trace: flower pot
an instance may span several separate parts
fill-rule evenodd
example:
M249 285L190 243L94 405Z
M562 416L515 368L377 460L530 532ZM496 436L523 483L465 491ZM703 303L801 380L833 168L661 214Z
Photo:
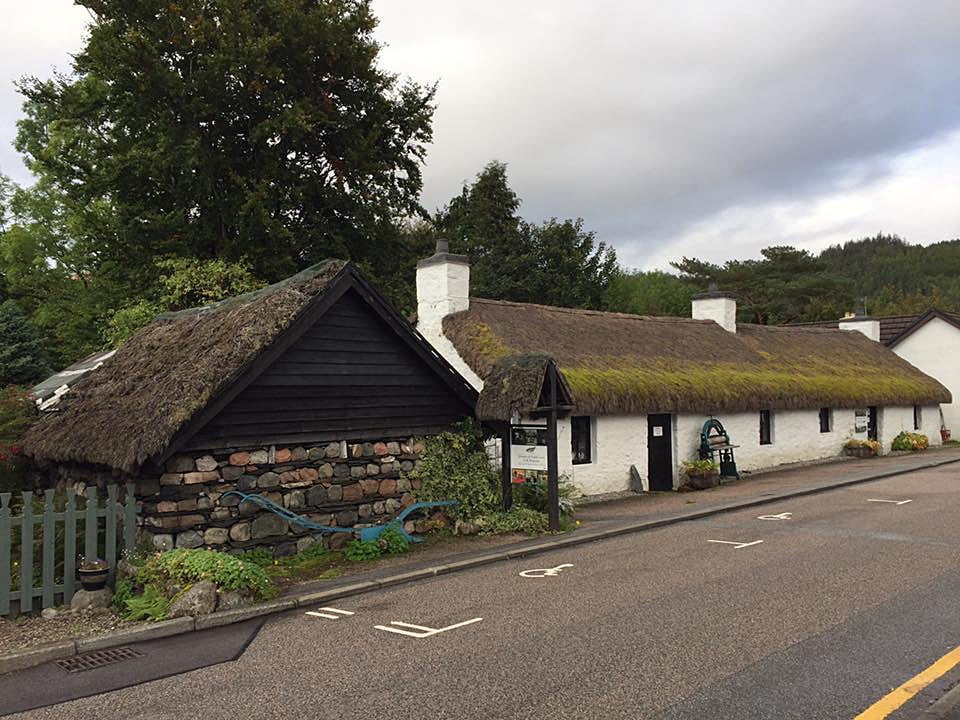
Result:
M109 568L105 567L104 568L82 569L78 570L79 581L83 589L89 591L94 591L103 589L106 585L109 573Z
M717 486L719 481L719 472L711 472L713 473L692 474L688 474L688 482L691 487L698 490L706 489Z

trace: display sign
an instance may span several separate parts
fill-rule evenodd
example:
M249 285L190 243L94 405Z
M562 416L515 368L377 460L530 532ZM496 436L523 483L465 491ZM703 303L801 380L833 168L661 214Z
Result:
M662 437L663 435L663 427L661 426L653 426L653 436L656 437Z
M535 478L541 473L547 471L547 432L544 426L516 426L511 426L511 436L510 457L513 482L521 482Z
M868 410L855 410L855 432L860 433L866 432L868 429Z

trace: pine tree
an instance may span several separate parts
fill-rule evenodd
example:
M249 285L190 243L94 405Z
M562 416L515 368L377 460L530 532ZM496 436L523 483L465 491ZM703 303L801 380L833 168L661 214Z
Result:
M0 302L0 338L4 339L0 347L0 387L11 385L25 385L34 383L49 375L46 359L46 352L42 336L13 301Z

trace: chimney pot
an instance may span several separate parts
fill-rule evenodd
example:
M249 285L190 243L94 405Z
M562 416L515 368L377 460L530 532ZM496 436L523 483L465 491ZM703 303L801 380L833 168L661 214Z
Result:
M442 238L438 238L436 242L436 254L449 253L449 240Z

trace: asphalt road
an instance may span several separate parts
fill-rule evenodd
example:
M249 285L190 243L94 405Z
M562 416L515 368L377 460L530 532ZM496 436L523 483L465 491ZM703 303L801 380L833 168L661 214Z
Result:
M106 720L110 718L461 718L850 718L960 644L960 522L960 468L948 466L600 542L345 599L334 604L336 620L294 612L269 621L238 660L10 717ZM428 634L393 622L438 629L480 619L425 638L399 634L375 626ZM524 578L520 571L571 564L553 576ZM908 705L893 718L915 717L919 709ZM709 540L754 544L739 547Z

